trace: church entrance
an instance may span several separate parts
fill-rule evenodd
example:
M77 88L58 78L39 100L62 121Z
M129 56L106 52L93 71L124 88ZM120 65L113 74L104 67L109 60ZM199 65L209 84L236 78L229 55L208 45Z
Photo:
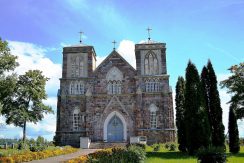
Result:
M124 129L123 124L120 118L115 114L110 120L107 127L107 138L108 142L119 142L123 141L123 131L124 133L123 129L123 127Z

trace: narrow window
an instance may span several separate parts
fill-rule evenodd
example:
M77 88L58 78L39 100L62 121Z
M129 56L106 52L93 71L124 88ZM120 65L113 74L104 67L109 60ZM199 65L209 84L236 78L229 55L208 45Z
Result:
M150 125L152 129L153 129L157 128L157 124L156 115L156 111L151 111L150 114Z
M73 129L74 131L78 131L80 129L79 125L80 126L82 120L81 115L78 109L75 109L73 113Z

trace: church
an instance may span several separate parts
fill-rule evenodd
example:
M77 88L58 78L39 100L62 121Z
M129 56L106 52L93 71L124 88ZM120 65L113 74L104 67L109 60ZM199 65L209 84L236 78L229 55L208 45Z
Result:
M94 47L81 43L77 45L69 46L63 48L63 53L62 76L60 79L60 88L57 95L57 122L55 140L56 144L61 145L66 145L79 146L80 141L80 137L88 137L93 142L120 142L129 143L130 137L141 136L146 136L148 144L173 141L175 140L174 112L173 111L172 91L169 85L169 75L167 74L166 57L166 44L153 41L149 38L146 42L135 44L136 69L131 66L114 48L110 54L103 61L100 65L96 66L96 53Z

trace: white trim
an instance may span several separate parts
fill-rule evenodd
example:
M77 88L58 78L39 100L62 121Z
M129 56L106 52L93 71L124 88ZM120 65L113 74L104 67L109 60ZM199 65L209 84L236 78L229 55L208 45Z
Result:
M114 111L110 113L107 117L104 122L103 133L104 142L105 141L107 141L107 128L108 124L111 119L115 114L118 118L119 117L123 124L123 140L126 141L127 141L127 127L126 122L124 118L119 112L115 111Z

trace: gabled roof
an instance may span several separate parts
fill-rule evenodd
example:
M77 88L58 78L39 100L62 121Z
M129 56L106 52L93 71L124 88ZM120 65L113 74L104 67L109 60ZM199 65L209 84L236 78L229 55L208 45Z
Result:
M128 63L117 51L114 50L102 61L94 71L95 73L103 64L104 66L105 62L115 54L119 56L127 65L130 65L128 66L132 68L132 70L136 71L134 67L133 66L130 66L132 65Z

